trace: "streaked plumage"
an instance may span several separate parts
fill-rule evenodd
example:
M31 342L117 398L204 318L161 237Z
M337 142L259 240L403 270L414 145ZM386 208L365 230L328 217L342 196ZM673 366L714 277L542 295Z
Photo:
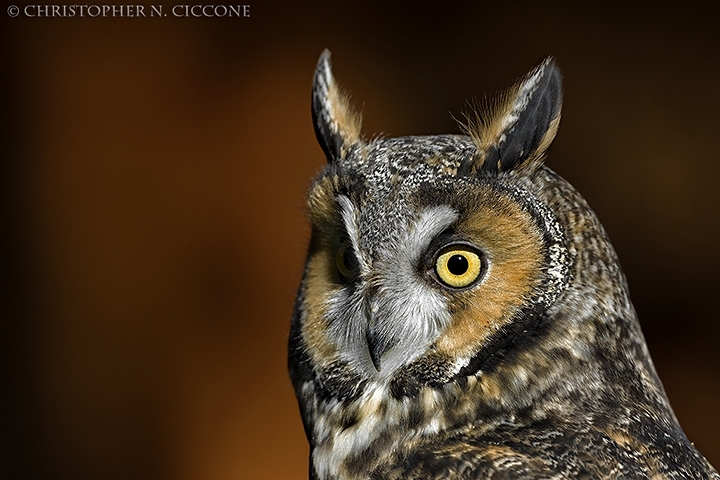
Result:
M558 128L562 98L561 75L549 58L510 89L484 117L468 123L466 134L362 140L359 120L333 79L327 51L317 65L312 97L314 126L329 163L310 188L309 201L312 234L304 277L299 290L290 335L289 366L310 446L310 477L318 479L643 478L720 478L685 436L672 411L647 350L617 257L598 219L577 191L541 162Z

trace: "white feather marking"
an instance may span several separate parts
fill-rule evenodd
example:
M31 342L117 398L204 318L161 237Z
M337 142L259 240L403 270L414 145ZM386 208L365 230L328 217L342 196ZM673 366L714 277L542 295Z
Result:
M327 298L327 319L331 336L338 346L338 350L342 358L359 370L375 378L389 378L397 368L419 357L439 335L450 321L445 298L441 293L431 287L418 271L418 264L432 240L457 219L457 213L447 205L431 207L419 213L416 220L408 225L400 224L396 227L402 229L393 248L382 248L374 261L362 250L359 235L359 212L347 196L338 196L342 219L360 265L360 284L351 288L339 289ZM376 370L369 355L365 335L370 321L376 334L386 340L389 346L382 356L380 373Z
M375 266L377 271L382 273L381 286L373 300L376 305L374 321L382 333L393 338L395 346L386 352L382 359L383 375L389 375L396 369L423 354L430 343L435 340L450 321L450 316L447 310L445 297L429 286L425 280L418 275L418 263L425 253L431 241L457 219L458 214L446 204L429 208L419 213L418 218L404 233L393 248L385 248L380 251L380 258Z
M539 81L543 74L546 66L543 64L534 72L519 86L516 98L510 113L502 120L501 127L501 131L505 132L519 119L521 111L524 111L528 104L531 96L537 88ZM497 144L502 144L507 137L504 132L498 140Z
M369 261L366 259L360 247L358 220L359 212L349 198L343 195L338 195L337 200L341 208L341 213L344 225L353 247L355 253L361 268L361 274L365 274L369 271L370 265Z

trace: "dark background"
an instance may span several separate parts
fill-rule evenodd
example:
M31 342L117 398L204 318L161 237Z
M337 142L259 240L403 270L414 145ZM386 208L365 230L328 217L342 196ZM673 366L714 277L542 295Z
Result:
M251 18L12 18L2 15L2 222L2 360L0 461L5 478L162 479L306 479L307 447L284 362L288 325L308 238L303 196L311 178L325 163L310 121L310 82L321 49L331 48L337 77L363 111L366 136L457 132L455 121L467 101L504 88L551 53L562 68L566 87L563 121L546 163L579 188L602 219L620 256L657 367L686 434L715 465L720 465L720 316L717 310L720 226L720 115L720 16L711 4L495 2L415 2L388 6L372 2L340 7L334 2L251 2Z

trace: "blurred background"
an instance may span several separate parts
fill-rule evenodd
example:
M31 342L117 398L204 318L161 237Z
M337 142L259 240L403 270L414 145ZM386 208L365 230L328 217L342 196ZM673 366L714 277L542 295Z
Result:
M103 479L307 479L307 446L286 368L287 329L309 235L304 206L305 190L325 160L315 140L310 115L310 83L316 60L324 47L332 50L336 76L363 112L366 136L453 133L467 101L507 86L551 53L564 72L566 93L560 131L546 163L576 186L599 214L621 258L654 360L682 425L693 442L716 466L720 466L720 316L717 305L720 231L720 69L718 11L712 3L613 2L423 2L393 3L288 2L259 0L250 2L250 18L12 18L2 10L2 155L0 168L2 272L0 461L4 478Z

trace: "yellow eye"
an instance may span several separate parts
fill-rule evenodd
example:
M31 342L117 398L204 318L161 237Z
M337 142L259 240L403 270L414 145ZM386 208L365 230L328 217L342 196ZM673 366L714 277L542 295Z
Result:
M336 265L341 275L347 279L352 279L357 275L359 267L357 259L353 251L352 244L349 239L342 242L342 243L336 255Z
M452 245L443 249L438 256L435 263L435 270L438 277L445 285L455 288L462 288L470 285L477 280L480 275L482 267L482 262L480 257L476 251L464 245Z

